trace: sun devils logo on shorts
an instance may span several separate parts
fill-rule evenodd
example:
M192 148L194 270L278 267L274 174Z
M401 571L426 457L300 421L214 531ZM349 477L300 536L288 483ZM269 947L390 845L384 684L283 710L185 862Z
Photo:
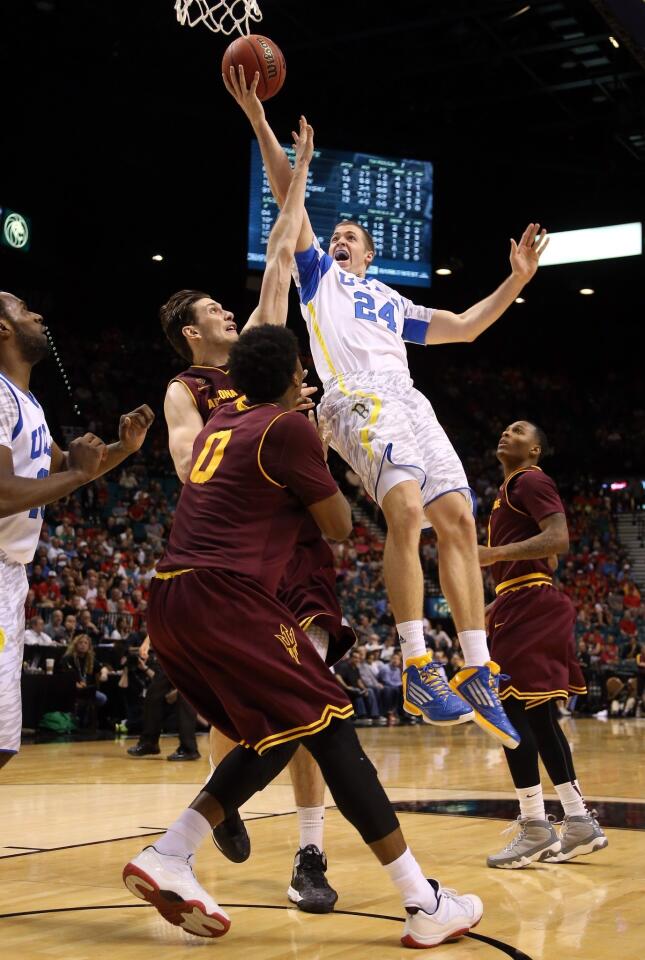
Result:
M281 641L286 650L299 666L300 664L297 646L297 642L295 636L294 628L287 628L284 624L280 624L280 633L275 635L274 636Z

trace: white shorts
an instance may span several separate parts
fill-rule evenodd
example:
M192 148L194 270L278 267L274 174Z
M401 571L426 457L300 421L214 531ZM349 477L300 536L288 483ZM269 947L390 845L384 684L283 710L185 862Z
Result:
M24 606L28 590L28 582L24 565L10 560L0 550L0 752L15 753L19 751L22 725L21 692L21 676L23 657L25 622Z
M463 493L470 505L474 507L474 499L460 460L426 397L415 389L408 374L396 371L379 373L367 372L351 373L325 383L324 392L318 411L321 425L329 430L332 446L360 477L369 495L381 505L386 494L397 484L414 478L419 483L424 507L446 493L456 491Z

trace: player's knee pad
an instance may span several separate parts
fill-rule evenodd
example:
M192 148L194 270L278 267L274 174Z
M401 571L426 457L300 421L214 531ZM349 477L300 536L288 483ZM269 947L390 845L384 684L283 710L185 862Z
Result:
M277 745L260 756L254 750L236 746L217 766L212 776L203 789L215 797L222 807L227 817L231 815L254 794L264 789L285 767L297 749L298 741Z
M358 831L365 842L370 844L382 839L398 828L399 824L393 808L380 782L375 768L363 751L351 722L347 720L333 720L327 728L320 733L303 739L302 743L312 754L320 766L324 778L341 813Z

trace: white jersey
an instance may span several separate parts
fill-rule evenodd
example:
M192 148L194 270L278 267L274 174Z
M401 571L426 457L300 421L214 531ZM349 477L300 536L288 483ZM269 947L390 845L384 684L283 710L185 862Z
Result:
M323 383L350 372L365 371L381 372L385 371L408 372L408 360L404 341L423 343L432 313L432 309L416 305L377 278L362 278L343 270L340 264L322 250L316 238L308 250L296 254L294 278L299 290L302 312L308 328L313 359L318 374Z
M51 462L51 439L42 408L31 392L25 393L4 375L0 373L0 444L9 448L12 454L14 475L21 477L38 479L49 475ZM10 561L26 564L32 561L39 539L45 509L36 507L5 518L0 518L0 549Z

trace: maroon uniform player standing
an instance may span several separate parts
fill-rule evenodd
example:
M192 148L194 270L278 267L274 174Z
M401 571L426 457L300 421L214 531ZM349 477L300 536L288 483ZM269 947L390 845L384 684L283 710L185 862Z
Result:
M487 546L479 548L481 566L490 566L495 580L497 597L488 611L490 653L506 676L499 686L507 714L522 737L518 749L505 752L520 804L519 830L505 849L487 858L489 867L520 868L535 860L558 862L605 847L608 843L593 814L587 810L576 777L570 747L557 719L556 699L585 691L584 677L576 660L574 638L575 610L568 597L553 586L550 561L568 549L569 540L564 508L554 481L536 465L547 444L543 432L531 422L517 421L503 431L496 454L504 469L504 478L490 516ZM559 836L546 816L538 765L540 755L564 808L564 822Z
M187 478L186 458L192 456L195 435L214 413L226 405L239 406L239 394L231 382L227 364L232 342L237 341L237 331L229 329L233 317L225 311L208 309L215 302L198 292L184 291L174 295L162 311L165 330L173 344L179 328L179 345L211 363L194 363L169 383L165 407L169 430L170 445L177 471L182 481ZM330 664L338 661L355 640L353 631L342 624L342 616L336 593L336 575L331 550L312 519L306 516L282 580L279 596L305 631L320 656ZM320 913L332 911L338 896L326 879L327 862L323 849L325 784L319 768L308 751L301 749L294 756L289 765L298 819L300 838L287 895L301 910ZM213 838L219 850L236 863L245 860L250 855L250 839L237 810L213 831ZM216 727L212 727L210 738L211 769L236 745ZM180 330L187 325L200 331L200 337L188 340ZM300 406L306 408L311 388L304 388Z
M457 895L424 878L401 833L394 811L348 720L353 709L289 609L275 595L308 510L324 534L340 540L351 531L351 511L327 469L318 435L311 424L295 411L303 379L294 335L284 329L267 326L244 333L231 352L231 376L247 399L218 409L196 439L188 478L179 502L167 549L150 592L148 624L153 645L169 676L200 713L239 743L218 766L203 790L154 846L148 847L124 867L124 881L133 894L152 903L167 920L197 935L211 937L225 933L231 920L198 883L192 871L192 856L210 830L281 772L301 740L317 761L339 809L370 846L400 891L407 914L402 940L408 947L432 946L465 933L481 919L482 903L475 895Z

